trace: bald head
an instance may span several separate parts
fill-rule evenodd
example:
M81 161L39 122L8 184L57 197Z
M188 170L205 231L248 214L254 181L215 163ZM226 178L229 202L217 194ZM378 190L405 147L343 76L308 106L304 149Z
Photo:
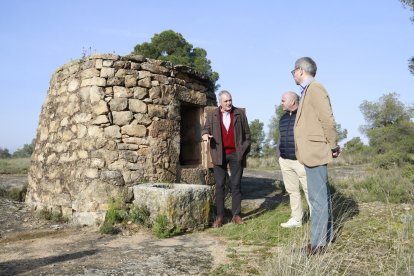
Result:
M298 107L299 101L299 97L295 92L289 91L282 94L281 103L284 111L295 111Z

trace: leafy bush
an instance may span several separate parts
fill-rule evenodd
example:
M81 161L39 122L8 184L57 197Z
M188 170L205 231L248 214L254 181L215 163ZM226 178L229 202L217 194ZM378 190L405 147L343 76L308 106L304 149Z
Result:
M384 154L381 154L374 157L373 163L378 167L384 169L390 169L403 164L404 160L406 160L406 154L401 152L395 151L391 151Z
M181 229L180 228L173 225L169 224L167 217L164 215L158 215L156 219L152 228L152 232L156 237L161 238L168 238L176 235L180 233Z
M45 208L37 212L37 217L41 219L49 220L58 223L66 223L68 222L68 218L64 216L63 216L62 212L56 212L48 210Z
M111 199L109 205L108 209L106 213L105 220L101 227L100 228L100 232L104 234L115 234L119 232L119 228L118 230L114 225L117 223L120 223L124 221L124 220L128 218L128 213L127 213L125 204L121 198L116 198L118 199Z
M150 211L144 206L142 207L134 207L134 208L130 210L129 217L130 220L135 223L148 227L150 226L150 220L149 222L150 215Z
M181 229L168 223L168 218L164 215L159 215L156 219L153 226L151 225L150 216L150 212L147 207L143 206L139 207L135 206L131 208L128 204L125 204L121 198L114 199L116 200L111 199L109 205L108 209L106 213L105 220L100 228L100 232L104 234L118 234L121 230L117 225L121 224L121 228L122 227L131 222L137 224L150 228L152 227L152 231L154 235L160 238L166 238L174 236L181 233Z

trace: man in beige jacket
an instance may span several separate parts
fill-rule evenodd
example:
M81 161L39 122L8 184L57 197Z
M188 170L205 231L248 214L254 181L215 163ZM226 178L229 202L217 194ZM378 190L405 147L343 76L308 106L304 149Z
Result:
M297 85L300 85L302 89L301 97L296 117L294 128L294 132L296 155L297 159L305 166L307 176L308 194L312 212L311 221L311 233L310 244L307 245L304 250L309 255L324 253L328 244L332 241L333 235L333 229L332 210L328 180L327 164L340 155L340 149L337 143L337 138L336 125L333 114L329 97L324 87L314 79L317 69L316 63L310 57L304 57L297 60L294 68L291 72Z

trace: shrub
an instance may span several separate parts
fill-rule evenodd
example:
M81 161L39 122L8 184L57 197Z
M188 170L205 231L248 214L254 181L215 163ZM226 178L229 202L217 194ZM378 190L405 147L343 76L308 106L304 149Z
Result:
M111 235L119 233L120 230L118 228L114 227L114 225L107 221L105 221L99 229L100 233L105 234L111 234Z
M22 188L24 189L14 188L10 189L12 190L7 190L3 188L0 188L0 195L1 197L5 197L11 199L15 201L23 202L25 200L25 196L27 191L27 187Z
M144 206L142 207L135 207L132 209L131 209L129 214L129 218L132 222L148 227L150 226L149 216L150 218L150 211Z
M391 151L384 154L377 155L374 159L373 161L376 166L383 169L388 169L392 168L396 166L401 166L406 159L407 159L406 154L399 152L398 151L394 152Z
M100 226L100 232L104 234L115 234L120 233L121 229L115 225L121 224L121 227L123 227L128 223L132 222L136 224L142 225L146 227L151 227L150 216L150 211L145 207L136 207L131 208L128 204L124 203L121 197L115 199L110 199L109 205L106 214L104 223Z
M162 214L158 215L154 222L152 229L152 232L156 237L161 238L168 238L177 235L181 232L180 228L173 225L169 224L166 215L160 215Z
M68 218L64 216L63 216L62 212L53 212L55 211L48 210L45 208L43 208L43 209L37 212L37 217L41 219L49 220L58 223L66 223L68 222Z
M117 223L123 222L128 216L128 212L127 214L125 203L124 205L122 198L118 198L116 199L110 199L110 201L108 209L105 216L105 220L101 227L100 228L100 232L106 234L115 234L119 232L119 228L118 230L114 225Z

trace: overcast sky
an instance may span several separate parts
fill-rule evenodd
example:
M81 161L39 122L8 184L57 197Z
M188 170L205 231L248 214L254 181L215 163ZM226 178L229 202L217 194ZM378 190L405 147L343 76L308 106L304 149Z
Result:
M207 50L214 71L219 72L221 89L227 89L233 94L233 105L246 108L249 121L259 119L267 127L282 93L289 90L300 91L294 82L290 73L297 58L304 56L311 56L318 65L317 79L324 84L330 95L336 121L348 130L348 139L359 136L366 141L358 129L364 122L359 106L363 100L376 101L385 93L397 92L406 105L414 103L414 76L408 72L408 59L414 55L414 25L409 19L412 15L398 0L298 1L227 1L221 0L199 1L151 1L57 0L49 1L15 0L1 2L0 31L1 40L0 65L0 147L9 149L11 153L35 138L41 108L46 96L51 76L57 68L72 60L81 58L83 53L115 53L121 55L129 54L137 43L149 42L154 34L170 29L182 34L189 43Z

